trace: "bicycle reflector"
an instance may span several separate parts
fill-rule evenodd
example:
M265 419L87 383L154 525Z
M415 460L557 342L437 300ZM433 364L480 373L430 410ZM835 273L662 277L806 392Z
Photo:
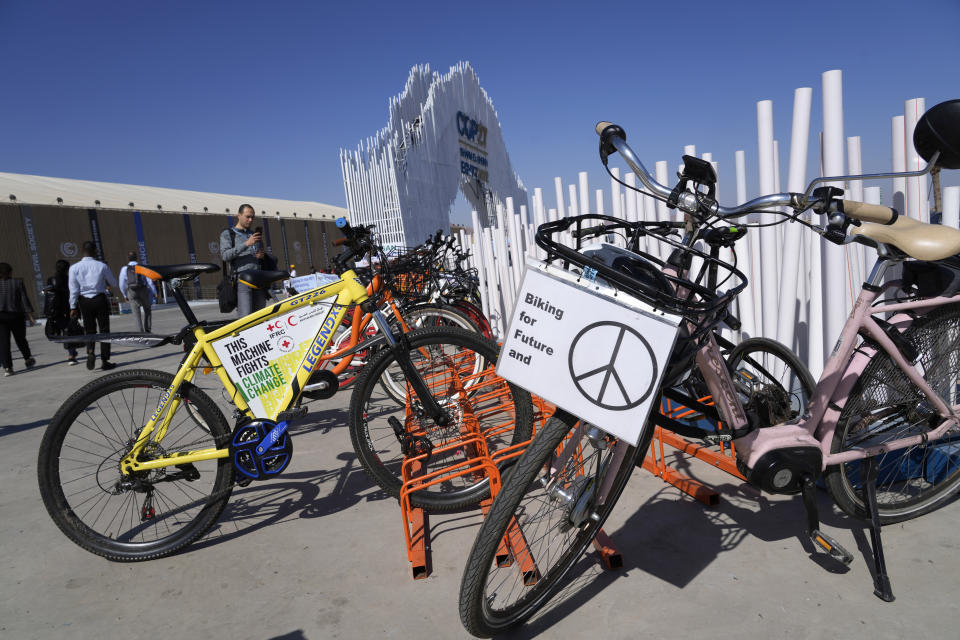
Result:
M244 477L254 480L265 480L280 474L288 466L292 456L292 440L286 432L289 425L286 421L278 423L264 419L244 423L237 426L232 437L229 448L231 459L237 471Z

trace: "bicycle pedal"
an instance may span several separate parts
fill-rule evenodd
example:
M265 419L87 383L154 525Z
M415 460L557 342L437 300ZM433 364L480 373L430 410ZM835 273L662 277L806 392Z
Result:
M307 414L309 408L305 407L299 407L297 408L289 409L278 414L276 418L276 423L285 422L290 422Z
M832 557L845 565L849 565L853 559L853 555L843 547L834 539L818 529L814 529L810 534L810 540L818 547Z

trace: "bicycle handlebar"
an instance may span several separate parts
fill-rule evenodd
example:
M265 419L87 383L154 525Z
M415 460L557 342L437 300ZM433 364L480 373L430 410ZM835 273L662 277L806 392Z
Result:
M927 174L939 154L931 159L926 168L918 171L899 174L870 174L859 176L839 176L835 178L818 178L812 181L804 193L781 193L762 196L735 207L725 207L713 202L707 203L707 213L723 218L734 218L758 211L787 206L797 213L812 209L821 214L839 212L853 219L882 224L892 224L899 215L896 209L849 200L834 199L832 195L819 197L812 187L819 183L847 179L882 178L899 176L906 177ZM618 152L647 189L656 196L665 199L675 195L677 208L686 213L695 213L703 210L705 203L701 195L686 190L677 196L671 189L658 183L637 157L626 141L626 134L620 126L606 121L600 121L595 128L600 138L600 153L602 161L606 165L608 156L613 152Z

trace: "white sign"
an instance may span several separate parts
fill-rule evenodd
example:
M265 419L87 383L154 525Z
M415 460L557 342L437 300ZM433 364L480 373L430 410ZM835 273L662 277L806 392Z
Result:
M286 389L296 374L323 323L331 325L328 332L332 333L335 317L329 313L334 304L332 300L297 308L289 313L258 324L239 333L216 341L213 346L229 377L256 417L269 418L277 412Z
M296 277L289 280L289 286L299 293L303 293L310 290L340 280L339 276L335 274L314 273L308 275Z
M656 392L672 351L681 318L657 310L612 288L582 279L576 275L528 258L526 271L497 367L499 375L579 417L624 440L637 444L651 407L658 398Z

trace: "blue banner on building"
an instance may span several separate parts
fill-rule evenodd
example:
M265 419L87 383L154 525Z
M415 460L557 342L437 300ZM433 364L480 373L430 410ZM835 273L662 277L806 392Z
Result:
M105 260L105 254L103 248L98 218L98 214L96 209L87 209L91 233L93 243L94 242L97 254L97 259L102 261Z
M38 295L42 301L42 291L44 287L44 281L41 269L39 255L32 217L32 209L27 205L21 205L20 209L24 225L26 236L27 246L30 256L31 264L34 275L35 284Z
M134 221L138 247L138 259L140 264L147 265L149 264L147 254L145 239L140 211L134 211Z

